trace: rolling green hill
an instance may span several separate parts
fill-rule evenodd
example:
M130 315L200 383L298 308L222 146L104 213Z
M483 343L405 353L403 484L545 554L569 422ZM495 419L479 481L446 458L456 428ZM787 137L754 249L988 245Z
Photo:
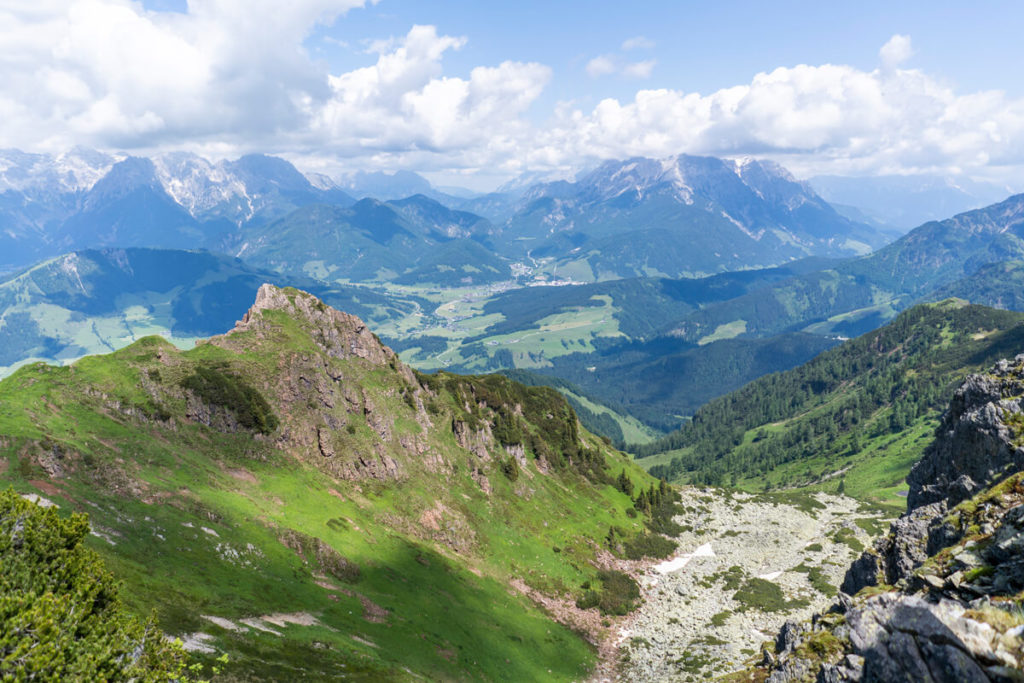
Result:
M639 595L632 578L611 567L609 552L623 559L667 555L675 543L646 529L672 530L673 493L579 426L571 407L552 388L527 388L500 376L419 375L404 365L358 319L333 310L309 294L266 285L233 331L182 352L159 337L147 337L109 356L88 356L69 366L29 365L0 382L0 482L59 503L61 512L88 511L93 534L88 541L123 585L124 603L138 615L154 610L159 624L205 660L228 653L227 677L246 680L357 678L380 680L582 680L597 658L581 631L558 623L534 599L557 613L587 615L593 638L601 617L630 611Z
M633 448L653 474L676 481L724 484L750 489L785 486L816 486L834 490L840 485L850 495L898 507L904 501L896 494L905 487L901 482L926 445L951 389L967 374L1024 348L1024 315L950 300L941 303L920 305L901 314L888 325L828 351L796 369L763 377L704 406L679 430L658 441Z

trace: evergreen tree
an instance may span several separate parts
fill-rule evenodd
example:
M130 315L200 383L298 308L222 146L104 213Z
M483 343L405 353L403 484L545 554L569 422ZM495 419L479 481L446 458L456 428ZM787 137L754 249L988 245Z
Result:
M42 508L9 490L0 494L0 680L89 681L186 681L187 656L178 643L169 643L152 620L143 622L128 613L119 598L116 582L103 566L99 556L81 543L90 530L86 515L78 514L62 519L55 508Z

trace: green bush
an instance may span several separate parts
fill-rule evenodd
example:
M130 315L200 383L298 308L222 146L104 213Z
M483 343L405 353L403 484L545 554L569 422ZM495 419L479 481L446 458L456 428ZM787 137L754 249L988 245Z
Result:
M169 643L151 620L145 623L127 613L119 597L116 584L95 553L81 545L90 528L86 515L78 514L62 519L54 508L44 509L19 497L12 489L0 494L0 676L1 680L88 681L113 680L169 681L186 680L187 656L178 643Z
M271 408L260 392L239 377L226 371L224 365L198 365L192 374L181 380L181 386L191 391L207 403L224 408L233 413L243 427L268 435L278 427L278 420Z
M767 580L758 578L749 578L733 596L734 600L741 603L745 609L754 608L766 612L786 611L807 606L808 602L802 599L786 600L784 593L778 585Z
M616 570L602 570L597 574L601 585L599 590L586 590L582 596L577 600L577 607L584 609L598 608L603 615L625 615L637 608L641 593L638 585L634 579L627 574Z
M510 481L514 482L518 480L520 473L520 468L518 462L514 456L510 456L500 464L503 473Z
M646 557L661 559L669 557L677 547L676 543L657 534L649 533L642 533L624 543L625 554L628 559L637 560Z

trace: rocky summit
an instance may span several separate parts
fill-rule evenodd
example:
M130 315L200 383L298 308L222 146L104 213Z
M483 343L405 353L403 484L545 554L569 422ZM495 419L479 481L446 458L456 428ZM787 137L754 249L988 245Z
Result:
M892 524L889 531L849 567L836 605L805 623L787 622L772 646L764 648L762 664L736 679L780 683L798 681L878 683L896 681L975 682L1020 681L1024 652L1024 614L1020 607L1024 583L1024 354L999 362L987 373L969 376L957 390L928 450L909 475L908 511Z

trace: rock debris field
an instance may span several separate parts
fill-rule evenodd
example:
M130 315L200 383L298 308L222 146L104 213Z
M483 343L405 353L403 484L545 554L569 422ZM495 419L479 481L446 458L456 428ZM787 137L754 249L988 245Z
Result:
M759 656L761 644L773 638L786 620L807 618L831 604L849 564L888 525L877 512L863 509L856 500L840 496L797 494L756 495L696 489L683 491L684 514L675 519L684 529L676 556L648 570L641 579L646 603L626 622L619 634L619 681L699 681L743 668L746 661Z

